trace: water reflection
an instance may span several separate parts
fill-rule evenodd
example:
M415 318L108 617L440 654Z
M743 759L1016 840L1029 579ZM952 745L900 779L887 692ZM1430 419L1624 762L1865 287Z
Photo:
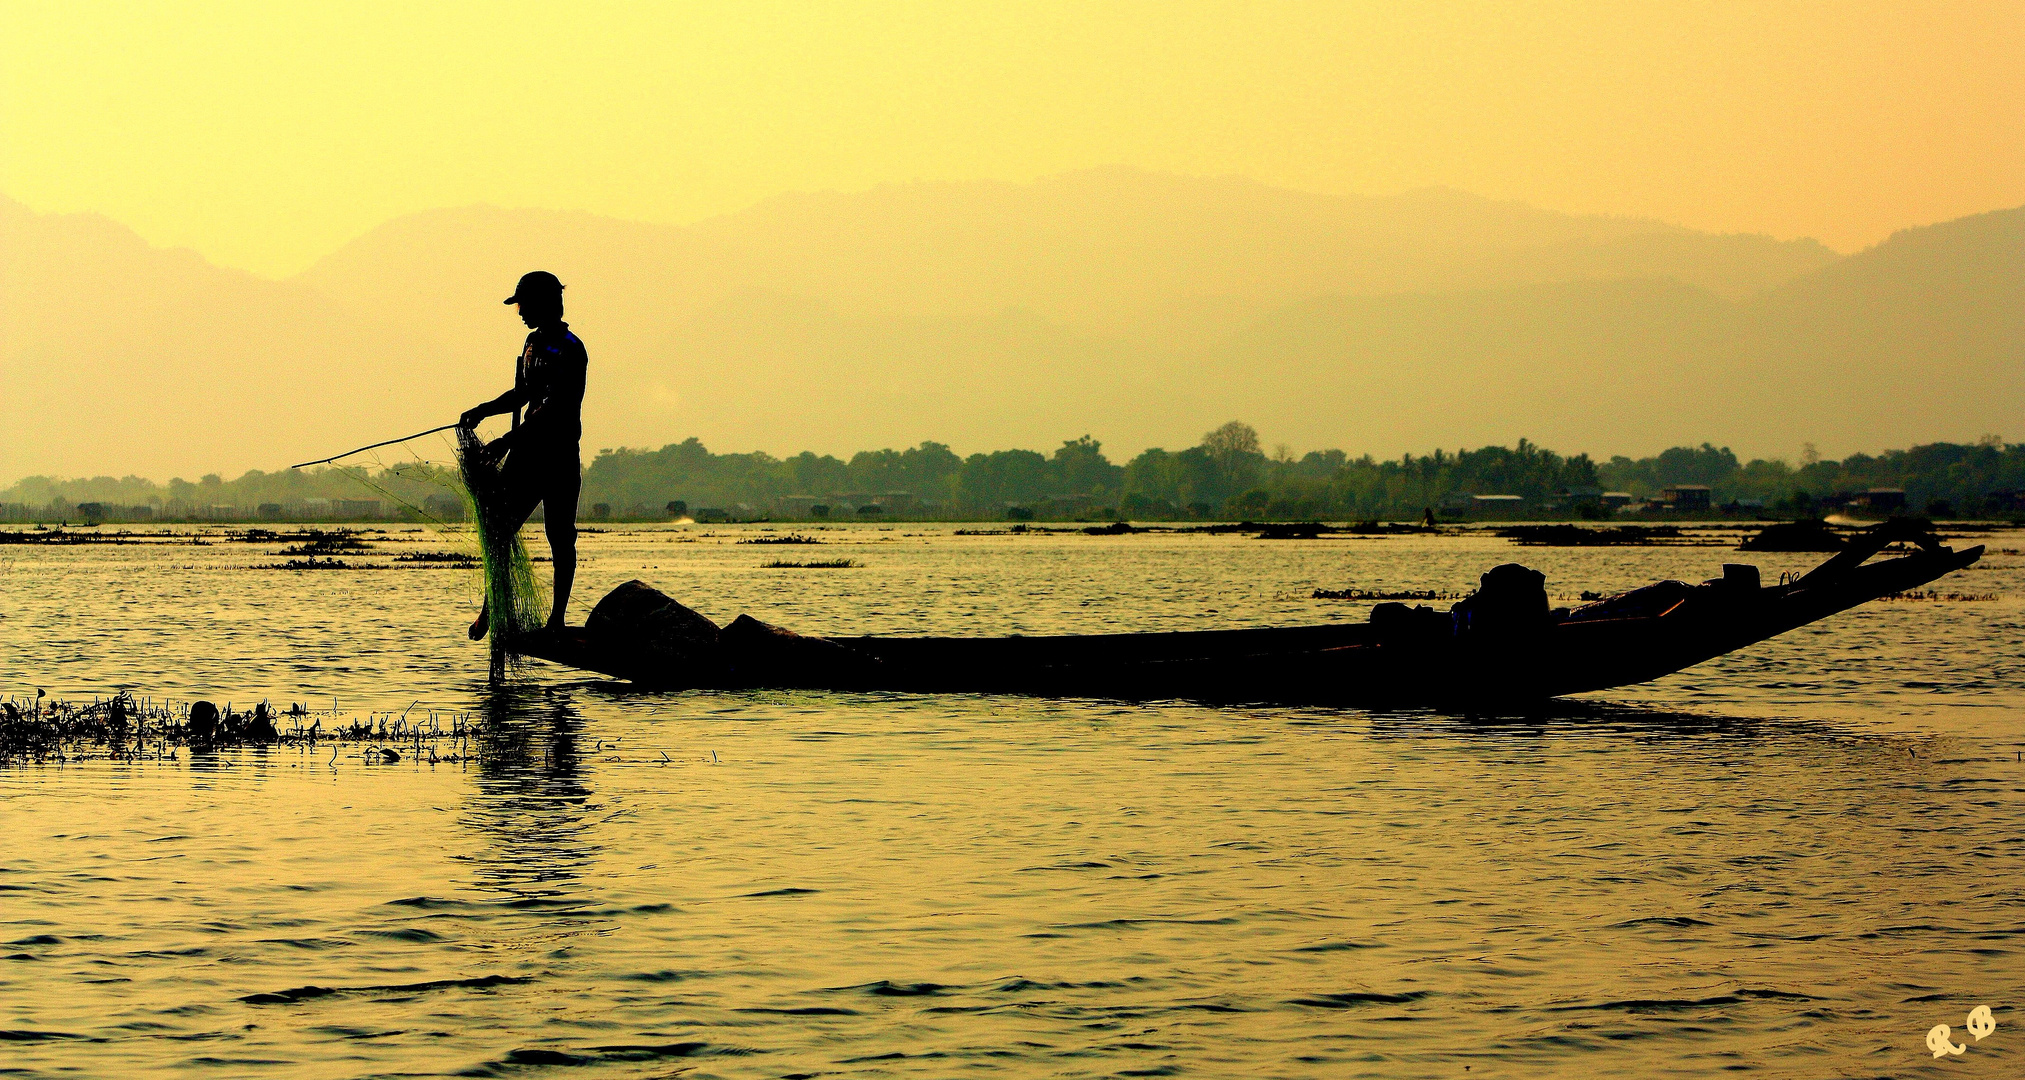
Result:
M472 885L523 907L589 907L592 902L584 883L596 849L589 840L593 794L584 777L579 745L584 722L565 690L512 683L484 688L479 699L479 732L471 742L476 779L475 790L463 805L460 822L481 840L481 847L457 857L471 863Z

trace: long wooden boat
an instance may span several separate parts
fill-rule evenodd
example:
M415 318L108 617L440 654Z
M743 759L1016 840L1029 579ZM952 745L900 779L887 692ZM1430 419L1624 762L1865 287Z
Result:
M1911 590L1976 562L1984 548L1953 551L1927 531L1893 521L1857 536L1846 549L1796 580L1764 586L1753 566L1730 565L1723 577L1698 584L1669 580L1566 611L1528 613L1465 601L1450 613L1380 604L1370 623L1231 630L998 638L864 636L823 638L802 635L743 616L722 629L638 580L622 585L602 600L584 626L523 636L508 644L512 651L658 688L798 687L931 693L964 692L1119 698L1378 705L1519 703L1645 682L1684 669L1897 591Z

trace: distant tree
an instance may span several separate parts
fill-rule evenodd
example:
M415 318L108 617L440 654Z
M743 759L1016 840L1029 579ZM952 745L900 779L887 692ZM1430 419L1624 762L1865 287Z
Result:
M1345 468L1346 456L1342 450L1311 451L1303 457L1294 465L1299 475L1327 479Z
M1260 444L1257 430L1249 424L1234 420L1207 433L1202 437L1200 445L1214 457L1220 461L1247 454L1260 454Z
M1124 469L1111 463L1102 452L1100 442L1087 435L1077 439L1065 441L1055 452L1048 465L1059 493L1104 494L1117 490Z
M1026 502L1048 494L1048 459L1036 452L1027 450L1008 450L985 454L974 454L965 460L958 482L959 497L967 505L974 508L985 508L1009 502Z
M1699 448L1675 447L1662 452L1656 460L1653 471L1655 480L1663 486L1682 484L1698 484L1714 486L1727 480L1741 467L1737 457L1728 447L1717 448L1705 442Z
M1271 492L1259 487L1229 498L1227 505L1228 512L1235 517L1256 518L1263 516L1272 499Z
M860 452L851 458L848 467L849 485L855 490L871 492L888 491L906 491L925 496L946 497L964 462L944 444L925 441L917 447L903 451L885 450Z
M1825 499L1874 487L1903 487L1909 506L1996 513L2012 504L1992 494L2025 490L2025 445L1989 437L1972 444L1933 443L1830 461L1811 454L1797 466L1764 458L1740 464L1732 451L1706 443L1636 459L1618 456L1598 465L1585 454L1566 457L1529 442L1379 460L1331 449L1268 460L1249 426L1234 422L1205 435L1203 443L1178 452L1149 448L1121 467L1110 462L1092 436L1065 441L1051 456L1021 449L958 457L945 445L928 441L908 450L869 451L846 460L807 451L782 460L761 452L716 455L694 437L659 448L602 450L584 471L583 506L645 517L642 507L766 507L785 494L812 496L832 507L847 492L903 490L989 517L1048 496L1080 494L1127 517L1160 519L1237 512L1281 516L1413 519L1457 492L1549 496L1565 489L1604 487L1650 496L1668 483L1707 483L1719 502L1749 498L1794 515L1819 511ZM390 513L438 498L462 504L455 470L412 461L362 478L355 467L246 473L229 482L217 474L159 484L141 477L23 478L0 493L11 517L64 516L83 503L102 503L110 519L117 507L149 506L163 520L202 513L211 504L283 507L283 516L305 512L308 499L380 498ZM712 511L690 509L700 521Z
M1214 464L1217 480L1215 495L1225 498L1252 485L1256 481L1265 462L1256 429L1248 424L1234 420L1205 434L1199 447Z

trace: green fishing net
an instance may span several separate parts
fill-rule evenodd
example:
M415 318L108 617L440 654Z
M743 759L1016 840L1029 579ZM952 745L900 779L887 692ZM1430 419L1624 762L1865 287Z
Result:
M543 625L543 597L527 551L519 537L518 522L511 520L506 488L497 461L483 451L483 443L474 432L461 427L457 431L457 459L467 504L478 538L490 637L496 654L506 650L517 636L537 630Z

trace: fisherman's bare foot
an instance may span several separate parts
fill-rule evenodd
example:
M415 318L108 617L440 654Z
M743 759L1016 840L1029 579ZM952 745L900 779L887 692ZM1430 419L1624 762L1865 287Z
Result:
M468 629L468 636L475 641L483 639L489 630L489 611L483 609Z

